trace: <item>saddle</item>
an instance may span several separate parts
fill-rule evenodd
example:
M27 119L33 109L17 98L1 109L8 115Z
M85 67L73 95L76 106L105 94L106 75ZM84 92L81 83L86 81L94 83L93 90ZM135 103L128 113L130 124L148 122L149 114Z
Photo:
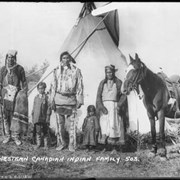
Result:
M169 92L170 97L170 101L172 101L170 102L167 104L172 104L170 103L172 102L175 103L176 102L176 111L177 109L179 112L179 107L180 95L179 97L180 91L180 77L179 75L175 75L168 77L167 76L167 75L162 72L160 72L156 74L160 75L158 76L161 77L163 79L166 85ZM173 101L171 100L174 99L175 101Z

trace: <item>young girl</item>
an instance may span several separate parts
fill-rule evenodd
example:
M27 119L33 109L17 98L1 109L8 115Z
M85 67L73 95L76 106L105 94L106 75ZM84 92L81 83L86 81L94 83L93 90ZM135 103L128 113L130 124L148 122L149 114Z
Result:
M82 125L83 137L83 146L85 146L90 150L92 149L96 146L97 142L97 138L99 130L99 125L98 120L96 116L96 111L95 106L91 105L89 105L87 109L87 115L85 119L84 120L83 127Z
M37 149L38 148L41 146L41 134L43 134L44 146L45 149L49 148L48 147L48 127L50 122L51 108L50 104L48 100L48 96L45 92L46 87L46 83L42 82L40 82L37 87L39 94L35 96L34 101L34 103L32 113L32 121L34 125L36 137L36 144L37 144L35 148Z

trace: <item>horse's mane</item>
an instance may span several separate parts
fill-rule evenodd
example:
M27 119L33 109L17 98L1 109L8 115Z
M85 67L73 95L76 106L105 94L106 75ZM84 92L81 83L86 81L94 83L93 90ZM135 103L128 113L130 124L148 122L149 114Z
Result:
M153 77L151 78L156 78L163 82L162 78L160 78L158 74L153 72L153 71L146 66L145 63L144 64L141 60L142 68L143 75L144 77L142 78L145 78L146 75L150 75Z

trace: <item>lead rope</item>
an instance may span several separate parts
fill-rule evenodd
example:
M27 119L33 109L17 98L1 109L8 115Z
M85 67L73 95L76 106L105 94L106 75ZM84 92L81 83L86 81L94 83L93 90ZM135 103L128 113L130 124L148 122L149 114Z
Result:
M140 141L139 128L139 124L138 111L137 101L138 101L137 97L138 95L136 91L134 89L134 92L136 96L136 106L137 120L137 152L141 151L140 150Z

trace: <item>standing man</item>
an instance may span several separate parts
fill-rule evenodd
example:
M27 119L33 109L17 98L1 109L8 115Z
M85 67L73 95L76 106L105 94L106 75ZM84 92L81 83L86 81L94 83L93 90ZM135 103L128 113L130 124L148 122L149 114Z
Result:
M5 135L5 138L3 142L4 144L8 143L11 139L11 136L14 141L15 141L16 145L20 145L21 143L19 136L21 132L21 128L20 128L18 120L14 120L12 121L13 114L15 106L15 100L17 95L20 90L22 90L27 93L28 88L24 69L21 65L17 64L17 60L16 55L17 57L17 51L15 50L9 50L6 55L5 64L0 70L0 95L1 101L3 108L3 119Z
M80 69L79 69L74 65L75 61L67 51L64 51L60 56L60 63L59 68L54 70L54 86L53 103L54 105L53 110L54 108L56 114L57 128L57 140L58 146L55 150L61 150L65 148L66 147L65 136L65 121L68 117L70 121L69 140L69 150L71 151L75 151L76 147L76 129L75 120L76 110L79 109L84 102L83 93L83 80Z
M124 126L123 121L121 115L122 117L121 111L122 113L122 106L126 100L126 96L121 93L121 87L122 83L120 79L119 79L114 75L117 70L114 65L110 65L105 67L105 79L101 81L99 85L97 94L96 105L97 115L99 116L99 120L101 132L100 134L99 143L102 144L106 145L106 146L105 150L109 145L114 147L113 150L115 150L115 145L119 144L120 143L124 144Z

